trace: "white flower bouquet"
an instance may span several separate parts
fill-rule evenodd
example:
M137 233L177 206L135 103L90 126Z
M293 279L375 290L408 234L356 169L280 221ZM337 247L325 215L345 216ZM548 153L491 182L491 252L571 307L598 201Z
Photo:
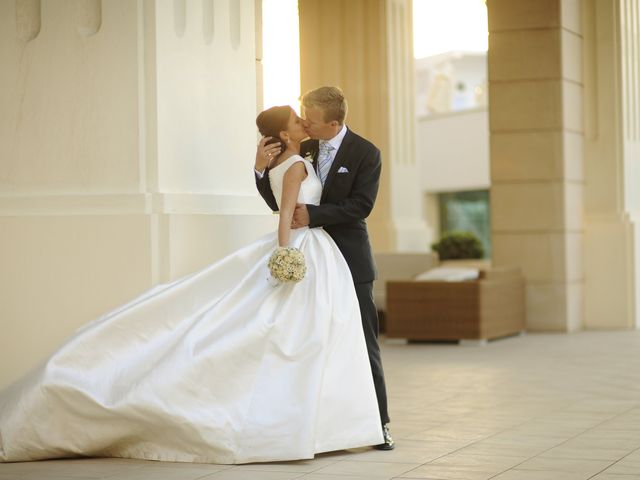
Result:
M306 266L304 254L299 249L292 247L279 247L273 253L269 259L268 266L272 277L279 282L285 283L298 282L304 278L306 273Z

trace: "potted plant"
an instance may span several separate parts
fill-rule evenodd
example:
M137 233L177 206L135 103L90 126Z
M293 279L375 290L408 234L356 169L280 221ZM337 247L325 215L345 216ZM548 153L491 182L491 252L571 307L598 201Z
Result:
M478 259L482 258L484 254L484 250L479 238L473 232L454 231L445 233L438 242L431 244L431 249L438 253L440 260L465 259Z
M473 232L465 231L452 231L444 234L439 241L431 245L432 250L436 252L440 260L444 264L462 266L475 266L479 268L485 268L489 266L489 261L485 260L480 260L484 255L484 249L480 240Z

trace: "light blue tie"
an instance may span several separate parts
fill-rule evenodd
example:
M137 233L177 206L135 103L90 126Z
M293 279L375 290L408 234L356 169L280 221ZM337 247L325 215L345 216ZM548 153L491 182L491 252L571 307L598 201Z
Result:
M331 151L335 149L332 145L327 142L321 141L319 145L318 166L319 172L319 176L323 186L324 186L325 182L331 166Z

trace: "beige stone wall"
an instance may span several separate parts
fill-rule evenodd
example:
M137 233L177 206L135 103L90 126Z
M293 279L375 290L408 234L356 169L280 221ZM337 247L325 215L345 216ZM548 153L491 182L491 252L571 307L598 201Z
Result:
M588 0L584 4L585 61L584 66L585 88L585 174L587 187L585 191L585 328L597 329L640 328L640 70L640 2L636 0L619 0L608 2Z
M573 331L582 327L584 284L583 259L583 201L584 187L583 162L582 31L580 2L576 0L547 0L538 2L490 0L488 4L490 38L489 42L491 186L493 257L495 265L520 265L527 279L527 327L531 330Z
M256 194L251 173L256 139L254 119L260 91L256 82L259 59L254 0L189 2L141 0L134 2L119 0L84 2L57 0L53 2L0 1L0 185L0 388L41 361L78 327L159 282L164 282L196 270L275 227L275 220Z
M425 251L428 247L426 226L423 219L419 167L415 160L415 134L411 2L407 0L300 0L301 86L303 92L322 85L338 85L343 88L349 103L348 126L377 145L382 150L383 168L380 190L374 211L367 221L374 249L378 251Z
M640 328L640 222L640 37L640 2L636 0L546 0L538 2L492 0L488 3L490 26L489 68L490 72L491 166L494 263L521 265L527 279L527 325L530 330L558 330Z

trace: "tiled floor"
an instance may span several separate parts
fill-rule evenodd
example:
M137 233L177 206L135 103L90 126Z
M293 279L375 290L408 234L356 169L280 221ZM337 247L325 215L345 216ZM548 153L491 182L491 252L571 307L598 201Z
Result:
M19 464L0 464L0 480L120 479L135 480L283 480L294 479L317 480L415 479L448 480L640 480L640 332L587 332L570 335L533 334L492 342L485 346L441 344L382 345L391 404L392 430L397 442L396 451L384 452L368 449L319 455L311 461L233 466L165 463L115 459L62 460Z

